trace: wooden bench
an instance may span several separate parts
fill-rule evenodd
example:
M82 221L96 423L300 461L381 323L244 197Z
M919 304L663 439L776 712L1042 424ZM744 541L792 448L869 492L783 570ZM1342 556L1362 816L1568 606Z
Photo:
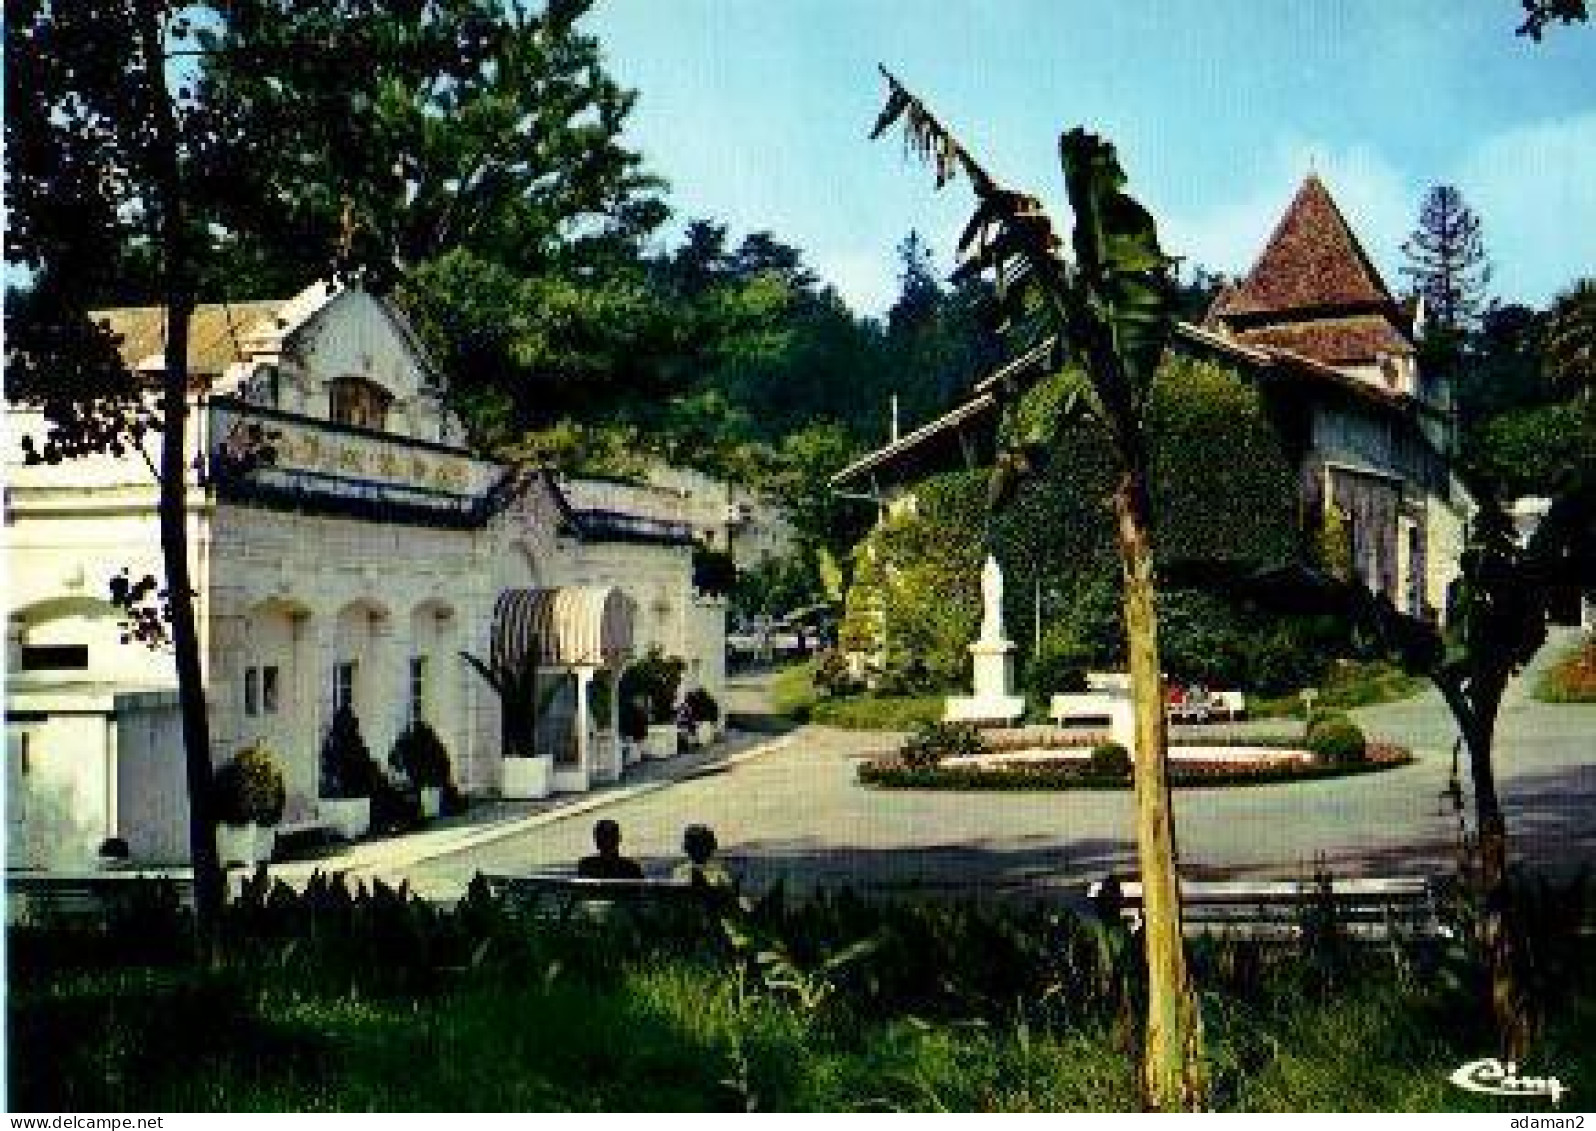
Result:
M108 871L89 873L6 873L7 925L39 924L63 920L82 921L102 921L117 912L128 910L140 900L155 900L158 884L170 885L180 906L192 906L192 875L129 871Z
M595 879L560 873L537 873L513 875L479 873L493 896L503 899L534 915L563 917L578 913L601 918L613 909L676 908L703 909L725 892L676 879L658 878L626 879Z
M1440 917L1434 885L1425 876L1292 881L1184 881L1180 882L1184 929L1186 936L1285 942L1297 940L1321 913L1344 938L1372 942L1394 939L1433 940L1451 937L1454 931ZM1142 921L1142 886L1137 880L1109 878L1089 885L1088 896L1104 917L1117 914L1139 931Z

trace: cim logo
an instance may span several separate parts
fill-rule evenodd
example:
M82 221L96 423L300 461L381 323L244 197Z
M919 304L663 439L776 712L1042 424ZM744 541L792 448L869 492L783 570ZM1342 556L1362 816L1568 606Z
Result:
M1483 1094L1508 1097L1548 1096L1554 1105L1558 1105L1562 1097L1571 1091L1555 1077L1522 1077L1517 1074L1517 1063L1510 1061L1503 1063L1494 1057L1464 1064L1449 1077L1455 1085L1467 1090Z

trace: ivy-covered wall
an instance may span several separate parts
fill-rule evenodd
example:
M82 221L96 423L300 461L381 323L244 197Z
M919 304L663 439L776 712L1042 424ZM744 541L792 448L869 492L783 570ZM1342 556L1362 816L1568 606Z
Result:
M1042 599L1043 654L1065 655L1084 663L1115 663L1123 648L1118 619L1118 559L1109 500L1116 478L1113 454L1093 421L1072 427L1055 447L1044 474L1027 486L1009 508L994 517L987 512L985 472L954 472L932 477L919 486L912 511L882 523L860 546L844 630L844 646L873 654L891 682L930 688L959 686L969 678L968 646L979 625L979 566L989 545L1005 571L1005 625L1024 662L1033 650L1036 601ZM1301 541L1294 470L1254 388L1230 370L1210 362L1174 356L1161 369L1152 406L1157 553L1161 561L1188 558L1241 560L1260 564L1287 560L1298 553ZM1176 657L1238 651L1243 645L1212 638L1210 627L1230 630L1234 619L1215 603L1192 595L1168 595L1165 614Z

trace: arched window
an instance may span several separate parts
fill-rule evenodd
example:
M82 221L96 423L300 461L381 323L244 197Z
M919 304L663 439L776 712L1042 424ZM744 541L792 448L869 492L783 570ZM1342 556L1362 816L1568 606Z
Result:
M360 377L342 377L332 381L330 392L330 419L335 422L376 430L384 430L392 395L380 386Z

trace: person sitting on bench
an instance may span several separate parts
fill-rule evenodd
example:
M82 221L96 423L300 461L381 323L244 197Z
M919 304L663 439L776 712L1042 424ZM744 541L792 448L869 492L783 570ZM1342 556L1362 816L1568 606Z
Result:
M620 855L621 832L618 823L611 819L600 819L594 827L593 835L597 853L582 858L577 865L577 877L592 879L643 879L642 867L634 860Z
M731 890L734 886L732 878L723 865L714 855L718 846L717 839L712 829L702 824L693 824L684 831L683 850L688 859L675 869L675 879L686 881L696 888L702 888Z

